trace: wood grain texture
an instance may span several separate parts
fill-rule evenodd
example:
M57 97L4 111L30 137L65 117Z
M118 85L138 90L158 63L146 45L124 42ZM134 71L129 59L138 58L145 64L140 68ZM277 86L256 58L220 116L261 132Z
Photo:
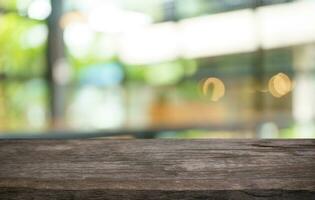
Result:
M315 199L315 140L1 140L0 145L0 199L104 199Z

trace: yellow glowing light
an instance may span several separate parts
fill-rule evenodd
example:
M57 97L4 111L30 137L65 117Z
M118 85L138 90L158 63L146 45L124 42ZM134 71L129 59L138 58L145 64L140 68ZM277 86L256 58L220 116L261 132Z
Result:
M202 94L205 96L209 96L212 102L213 101L217 101L225 95L225 88L224 84L220 79L212 77L210 77L203 82L202 87ZM211 95L208 94L209 88L211 85L212 89L213 87Z
M285 95L291 91L292 87L292 83L290 79L286 74L282 73L278 73L278 74L274 76L270 79L268 84L269 92L275 97L279 98Z

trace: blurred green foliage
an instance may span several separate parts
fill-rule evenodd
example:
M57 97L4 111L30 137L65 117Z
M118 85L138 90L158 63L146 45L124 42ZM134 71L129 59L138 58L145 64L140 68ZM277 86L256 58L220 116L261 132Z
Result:
M0 126L1 130L19 131L20 130L40 130L46 127L47 123L47 118L46 120L47 112L47 89L45 83L40 79L34 79L24 82L8 81L0 83L1 90L0 103Z
M46 60L46 52L47 28L44 22L33 20L21 15L17 9L16 0L0 0L0 8L2 12L0 15L0 74L6 78L0 80L0 109L1 113L0 120L1 125L0 129L14 131L31 129L32 130L41 129L46 126L47 96L47 91L46 84L42 78L45 72Z
M17 1L16 3L16 0L0 0L0 8L7 10L15 10L17 6L16 5Z
M8 76L24 76L22 77L39 76L44 72L45 68L45 41L35 41L46 36L47 30L45 34L45 26L40 22L32 20L22 17L14 13L11 13L0 16L0 73L4 73ZM39 36L33 33L41 34Z

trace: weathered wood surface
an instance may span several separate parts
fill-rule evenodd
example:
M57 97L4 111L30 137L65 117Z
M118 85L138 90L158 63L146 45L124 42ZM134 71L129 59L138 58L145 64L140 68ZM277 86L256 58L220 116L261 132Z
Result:
M172 199L292 199L315 199L315 140L2 140L0 144L0 199L18 199L22 200L35 199L41 200L50 199Z

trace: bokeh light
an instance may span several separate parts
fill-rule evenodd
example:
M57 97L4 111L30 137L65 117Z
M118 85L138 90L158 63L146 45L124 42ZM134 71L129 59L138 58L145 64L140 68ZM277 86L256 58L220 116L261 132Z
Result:
M268 85L269 91L274 97L279 98L284 96L290 92L292 88L292 83L290 79L286 74L282 73L278 73L278 74L272 77L269 81Z
M50 1L48 0L34 0L30 5L28 8L28 16L31 18L39 20L43 20L47 18L50 14L51 12L51 8Z
M223 82L219 79L214 77L209 77L211 78L207 78L202 84L202 94L205 96L210 98L210 100L215 102L221 99L225 94L225 86Z

